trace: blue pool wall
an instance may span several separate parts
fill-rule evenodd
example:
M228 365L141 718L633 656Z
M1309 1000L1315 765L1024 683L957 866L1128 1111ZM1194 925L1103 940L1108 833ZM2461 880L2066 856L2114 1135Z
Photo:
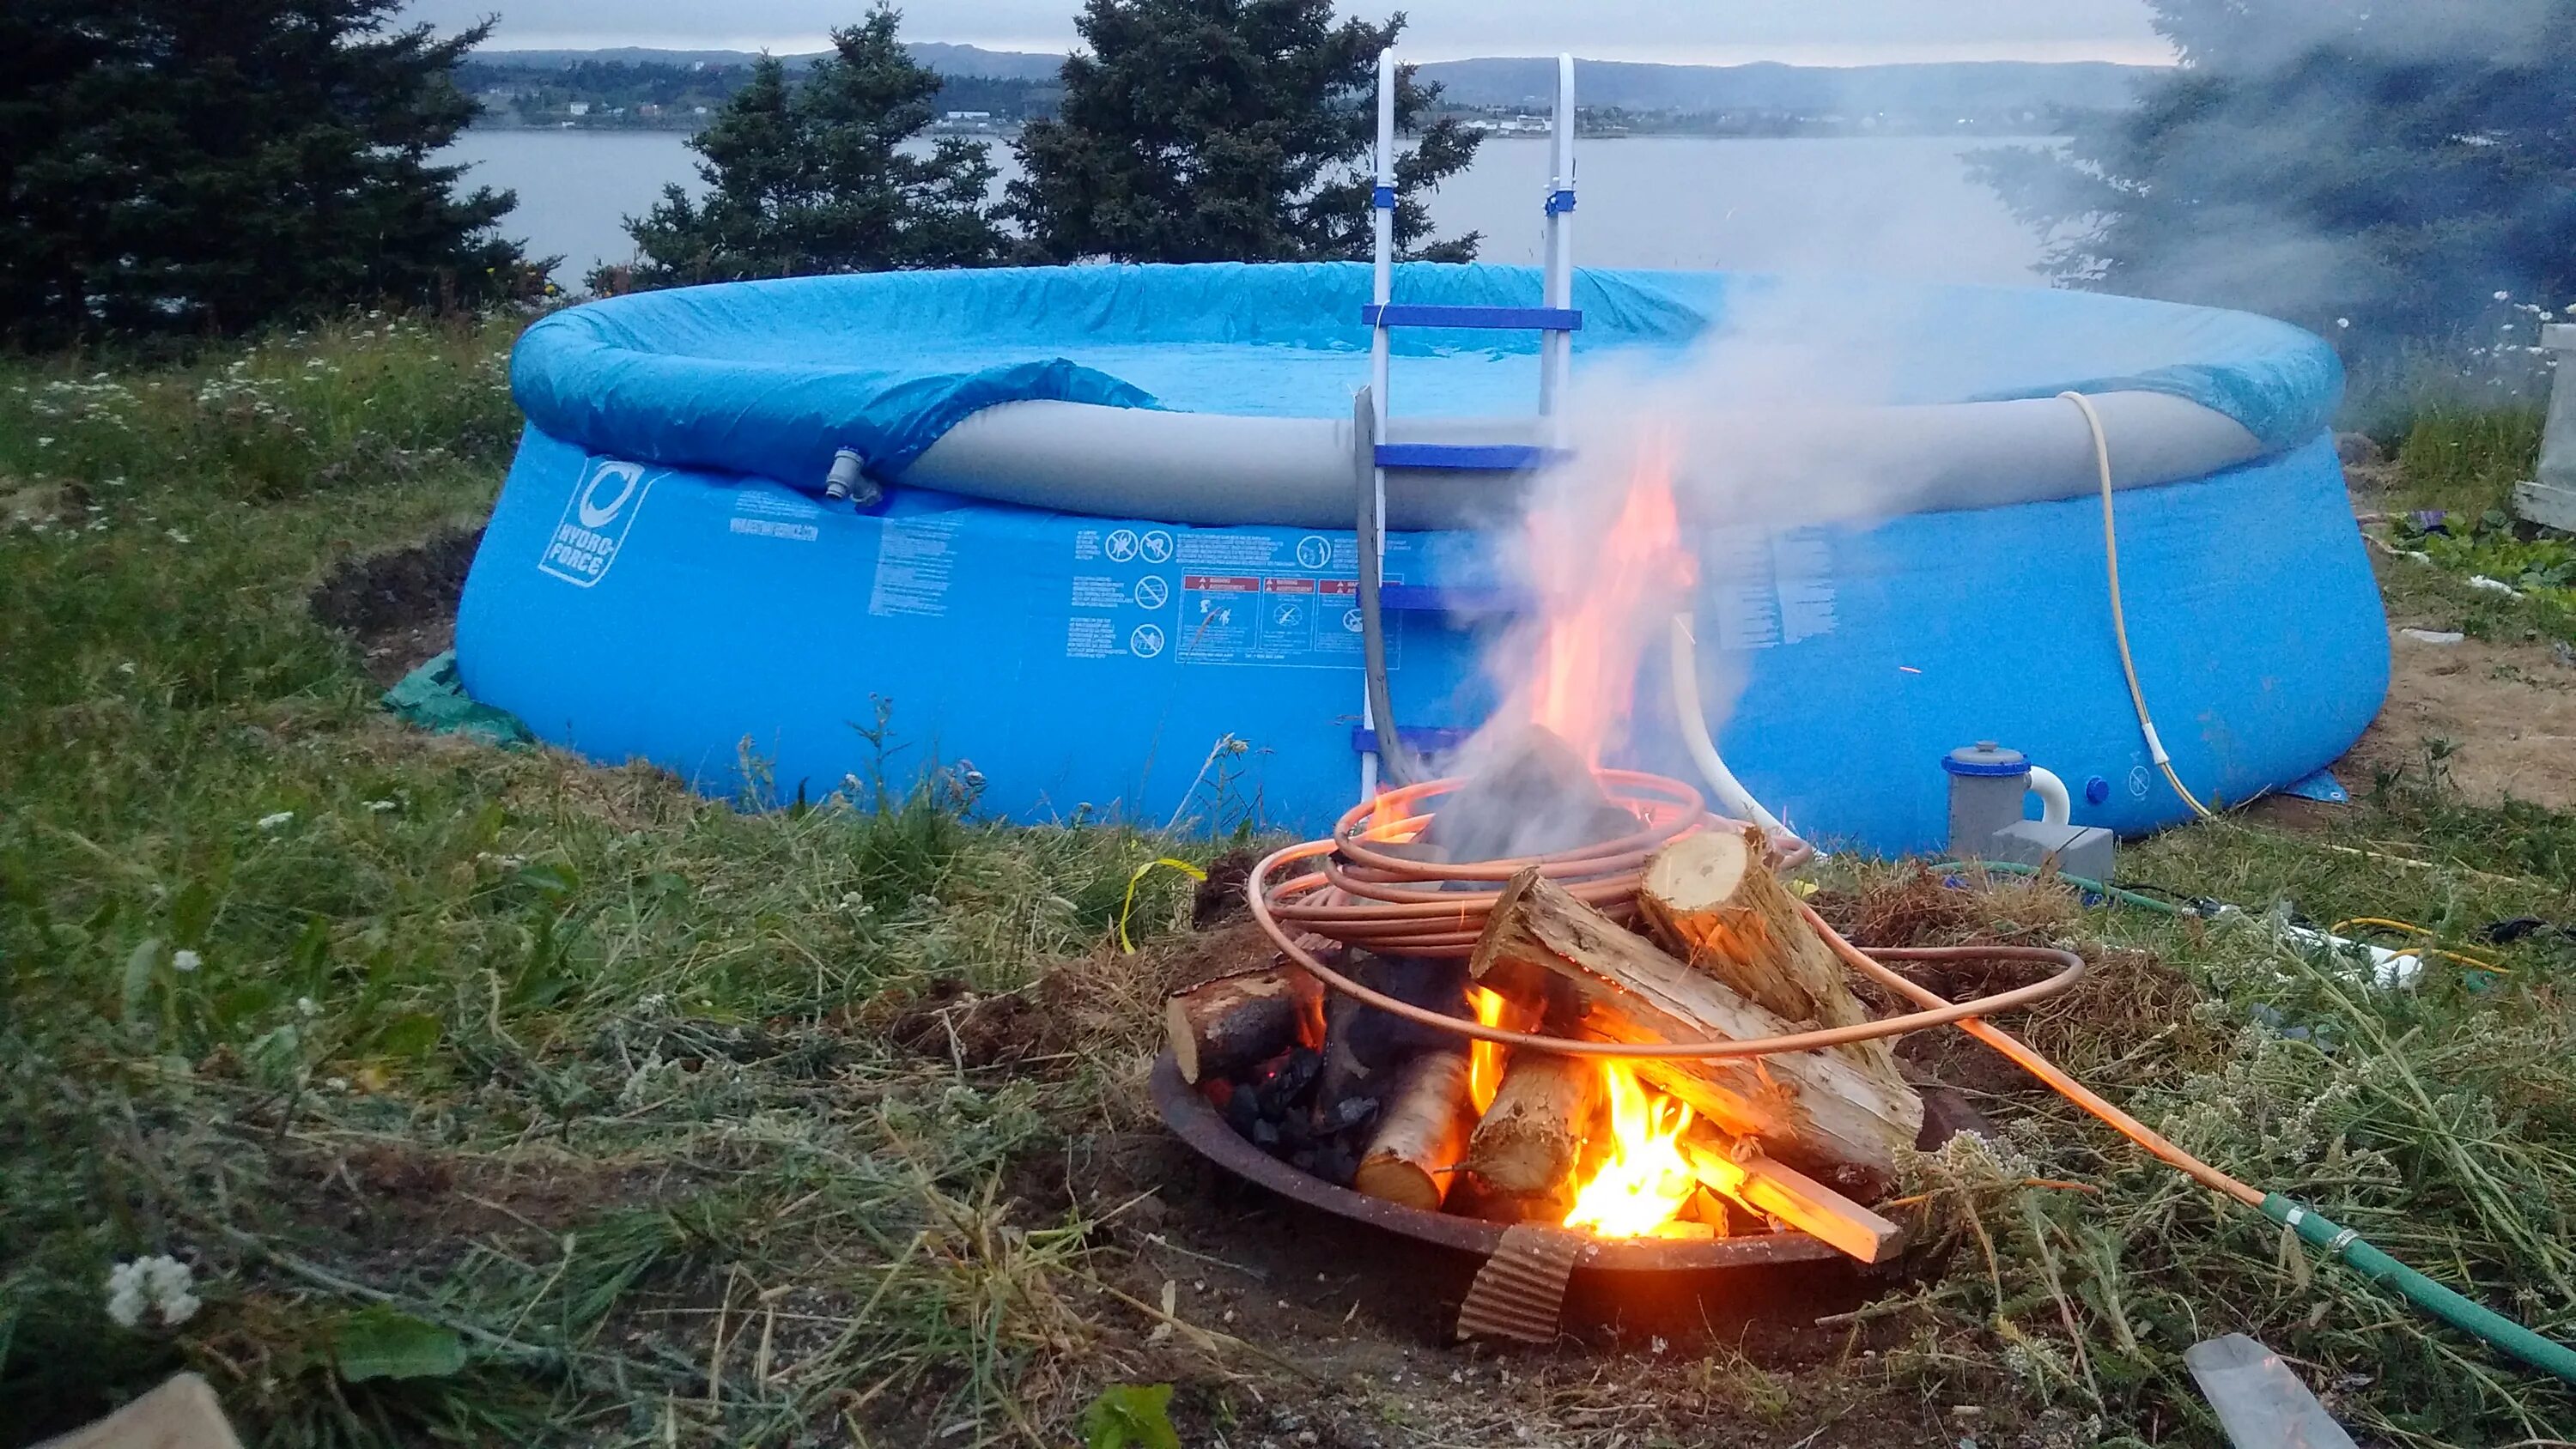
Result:
M898 786L934 762L971 766L984 780L983 808L1018 822L1102 818L1321 831L1355 798L1359 639L1343 626L1357 559L1351 533L1072 516L898 488L869 513L756 477L651 463L529 429L494 513L459 611L458 650L465 686L556 744L603 762L651 761L711 794L748 799L747 761L766 783L761 803L825 795L890 763ZM1719 743L1752 791L1804 832L1885 854L1938 851L1946 818L1941 753L1979 739L2009 742L2075 786L2077 822L2138 834L2183 820L2184 807L2152 769L2128 703L2109 622L2097 498L2081 498L1780 535L1700 538L1711 584L1694 605L1707 676L1742 683ZM2378 712L2389 676L2385 619L2330 436L2321 433L2279 455L2205 480L2122 493L2119 526L2135 657L2177 769L2203 798L2240 802L2339 759ZM1436 606L1485 585L1475 538L1427 533L1390 539L1389 577L1403 586L1392 622L1394 695L1407 728L1472 728L1485 706L1477 629ZM1686 759L1649 739L1630 762L1687 777ZM898 752L885 761L866 737L883 700ZM1222 795L1201 775L1213 745L1228 738ZM1641 708L1651 717L1662 689L1651 666Z

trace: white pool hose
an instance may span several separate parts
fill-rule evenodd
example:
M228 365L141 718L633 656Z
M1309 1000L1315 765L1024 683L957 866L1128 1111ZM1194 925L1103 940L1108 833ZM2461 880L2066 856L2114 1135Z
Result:
M1780 846L1790 848L1805 843L1775 815L1756 801L1723 761L1711 737L1699 689L1696 642L1687 615L1676 614L1670 626L1670 665L1672 697L1682 738L1711 793L1710 803L1719 814L1756 824Z
M2197 817L2215 819L2215 813L2192 794L2178 775L2160 739L2141 686L2126 627L2114 499L2114 483L2107 438L2101 419L2091 399L2074 391L2059 394L2083 413L2094 445L2102 505L2110 610L2121 661L2138 723L2151 758L2176 793Z
M2064 781L2052 771L2034 765L2030 767L2029 791L2041 798L2043 810L2042 823L2063 827L2071 824L2071 795Z

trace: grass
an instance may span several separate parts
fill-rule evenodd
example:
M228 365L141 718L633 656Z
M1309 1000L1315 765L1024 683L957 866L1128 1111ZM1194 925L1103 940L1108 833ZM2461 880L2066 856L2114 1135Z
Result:
M416 735L385 720L354 644L311 620L305 597L335 564L481 518L516 435L501 368L513 321L358 318L177 364L34 358L0 371L0 1084L0 1443L64 1429L185 1366L207 1374L254 1443L1068 1443L1104 1387L1172 1381L1187 1443L1294 1442L1293 1415L1350 1443L1770 1443L1841 1424L1823 1443L1877 1443L1898 1422L1987 1443L2217 1443L2179 1354L2201 1335L2242 1329L2283 1351L2363 1438L2421 1446L2567 1440L2576 1401L2219 1205L2010 1075L1955 1062L2003 1137L1928 1158L1925 1273L1847 1325L1659 1353L1637 1342L1494 1362L1406 1338L1389 1308L1231 1326L1160 1287L1230 1253L1221 1199L1119 1154L1157 1139L1141 1090L1159 973L1193 944L1183 883L1158 872L1139 891L1139 959L1105 948L1137 866L1214 847L1110 829L1008 829L974 819L956 796L872 788L765 812L693 797L665 776ZM2083 993L2020 1024L2046 1051L2222 1168L2305 1198L2426 1271L2564 1338L2576 1338L2576 1014L2566 1000L2576 940L2483 941L2487 923L2529 915L2576 922L2576 818L2462 802L2430 755L2311 838L2235 821L2167 835L2125 857L2132 878L2245 907L2225 923L2089 910L2053 886L1928 891L1902 867L1851 867L1825 883L1892 936L2072 940L2101 968ZM2499 971L2437 970L2413 993L2377 993L2266 929L2272 912L2410 919ZM104 1283L116 1262L165 1251L190 1262L203 1308L181 1325L111 1322ZM2407 454L2427 497L2459 484L2431 441ZM977 1033L1003 1007L1012 1053Z

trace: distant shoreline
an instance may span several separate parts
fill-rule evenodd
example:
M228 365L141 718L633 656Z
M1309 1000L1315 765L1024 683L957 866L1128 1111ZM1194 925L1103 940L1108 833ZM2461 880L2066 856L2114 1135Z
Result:
M2002 142L2059 139L2058 133L2022 126L1896 127L1819 126L1771 131L1725 131L1690 129L1586 129L1579 136L1587 144L1625 140L1774 141L1809 140L1916 140L1948 138ZM612 135L664 135L695 136L705 124L648 122L531 124L525 122L479 119L467 129L491 133ZM1021 126L978 128L934 126L922 134L939 138L977 139L1001 142L1017 140ZM1484 140L1496 142L1545 142L1545 133L1493 131L1483 133Z

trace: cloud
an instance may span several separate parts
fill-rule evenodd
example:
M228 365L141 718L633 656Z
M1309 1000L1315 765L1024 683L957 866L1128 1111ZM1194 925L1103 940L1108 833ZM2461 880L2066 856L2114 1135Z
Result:
M1343 11L1375 17L1400 8L1410 16L1407 52L1426 59L1571 50L1594 58L1713 63L1777 60L1817 64L1979 59L2166 61L2172 52L2154 32L2142 0L1733 0L1724 4L1674 4L1669 0L1425 0L1356 6L1344 0ZM673 48L816 48L829 27L858 17L866 0L762 0L715 8L690 0L507 0L494 44L508 49L637 45ZM1066 49L1074 43L1074 0L912 0L904 6L907 37L1011 49ZM406 14L447 28L471 24L491 12L494 0L418 0Z

